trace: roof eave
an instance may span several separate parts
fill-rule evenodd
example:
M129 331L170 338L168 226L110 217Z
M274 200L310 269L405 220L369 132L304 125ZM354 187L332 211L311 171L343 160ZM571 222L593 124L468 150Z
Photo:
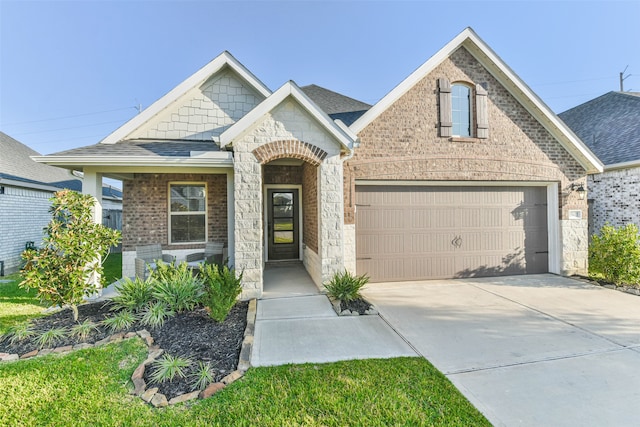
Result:
M638 160L633 160L631 161L608 164L604 166L604 172L612 171L616 170L634 168L640 167L640 159L636 159Z
M133 156L57 156L53 155L45 156L33 156L32 159L37 162L67 168L76 168L81 169L85 167L97 167L104 166L111 167L116 166L137 167L181 167L185 166L194 167L233 167L233 158L232 153L226 152L214 152L205 156L179 157L163 157ZM216 154L214 157L210 154Z

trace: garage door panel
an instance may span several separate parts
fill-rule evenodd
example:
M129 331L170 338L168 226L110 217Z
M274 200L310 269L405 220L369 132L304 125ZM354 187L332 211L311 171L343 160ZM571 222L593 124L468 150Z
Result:
M357 272L369 274L373 281L430 279L467 276L536 273L548 271L546 187L428 187L356 186L356 240Z

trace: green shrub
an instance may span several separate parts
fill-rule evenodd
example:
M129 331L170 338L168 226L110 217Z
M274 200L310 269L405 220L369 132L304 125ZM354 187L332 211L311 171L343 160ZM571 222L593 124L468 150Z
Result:
M120 310L124 309L138 312L144 308L153 299L153 288L152 281L148 280L143 280L139 278L132 280L130 278L126 278L114 287L118 294L112 300L114 310Z
M36 335L36 331L29 321L17 324L10 329L5 336L5 338L8 338L10 344L14 344L32 337Z
M60 190L53 195L51 210L52 218L47 227L42 248L38 250L30 249L24 251L22 257L26 263L22 273L23 280L20 287L37 290L39 298L52 306L61 306L68 305L72 308L74 322L78 317L77 305L83 302L84 297L94 294L103 281L103 269L101 261L107 254L110 247L119 244L120 232L93 222L92 208L95 202L94 197L67 190Z
M151 375L151 381L157 384L167 381L171 381L177 376L182 378L186 377L185 369L192 365L192 361L187 358L176 357L166 354L162 358L155 361L151 364L155 371Z
M604 280L617 284L638 284L640 280L640 237L638 233L638 227L634 224L629 224L624 227L616 228L607 224L601 228L599 235L593 235L589 250L589 274L594 275L601 275Z
M63 327L61 328L53 328L42 333L37 337L36 341L40 349L45 348L50 348L54 347L57 342L63 339L67 336L67 329Z
M101 324L108 328L112 332L117 332L122 330L129 329L137 321L137 317L131 312L127 310L123 310L118 313L102 321Z
M96 324L87 318L84 322L74 325L71 329L71 335L81 340L86 340L90 333L99 329Z
M170 310L177 312L181 312L193 310L199 304L204 292L203 284L199 277L193 275L191 270L185 262L177 265L158 262L156 270L152 272L150 279L153 283L153 297L158 301L166 303Z
M163 325L167 319L174 316L175 312L170 309L166 303L160 301L156 301L148 304L144 310L142 315L141 322L144 325L153 328L159 327Z
M334 299L346 302L357 300L362 298L360 291L369 281L369 277L365 274L358 276L354 276L349 272L345 270L344 272L336 272L330 281L324 285L328 295Z
M237 301L238 297L242 291L241 281L243 275L236 276L235 269L231 269L227 266L220 267L215 264L205 264L201 270L201 275L203 279L205 290L203 298L203 303L209 310L209 314L211 318L218 322L223 322Z
M202 361L198 361L198 367L195 373L191 375L192 381L192 390L203 390L210 384L214 381L214 377L209 363L206 363Z

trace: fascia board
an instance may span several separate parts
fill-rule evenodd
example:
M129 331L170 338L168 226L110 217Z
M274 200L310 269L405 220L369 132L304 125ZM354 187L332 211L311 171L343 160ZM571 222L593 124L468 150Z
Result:
M90 166L125 166L129 167L142 166L146 167L151 166L156 166L160 167L173 166L210 167L228 167L233 165L233 158L232 153L226 152L220 152L218 156L198 157L170 157L159 158L143 156L39 156L31 156L34 161L51 165L66 167L76 167L80 168Z
M63 188L44 184L40 184L21 181L4 178L0 178L0 185L12 186L16 187L33 189L38 190L55 192L60 190Z
M604 166L595 155L573 132L565 123L560 120L557 116L501 58L469 28L468 36L461 44L506 88L560 143L582 166L589 173L601 172Z
M228 129L220 135L220 148L224 147L230 144L236 139L248 131L250 127L284 101L287 97L291 96L316 120L337 139L345 149L350 150L354 140L349 134L342 129L312 102L294 82L290 81L282 86L266 99Z
M612 164L608 164L604 166L604 172L622 169L635 168L640 167L640 159L636 160L624 162L621 162Z
M472 32L471 28L467 28L459 34L425 62L400 83L350 126L353 133L358 134L369 124L374 120L434 69L438 65L453 53Z
M126 137L166 108L174 102L181 96L193 88L199 85L226 66L228 66L246 81L258 92L265 98L269 96L271 92L262 82L228 52L225 51L196 72L133 118L102 140L100 143L107 144L114 144L126 138Z

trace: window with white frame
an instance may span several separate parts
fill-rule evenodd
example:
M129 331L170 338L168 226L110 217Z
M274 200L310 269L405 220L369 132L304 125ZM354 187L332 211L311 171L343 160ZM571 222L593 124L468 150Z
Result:
M207 190L205 183L169 183L169 243L174 244L199 243L203 243L207 241L207 202L206 198Z

